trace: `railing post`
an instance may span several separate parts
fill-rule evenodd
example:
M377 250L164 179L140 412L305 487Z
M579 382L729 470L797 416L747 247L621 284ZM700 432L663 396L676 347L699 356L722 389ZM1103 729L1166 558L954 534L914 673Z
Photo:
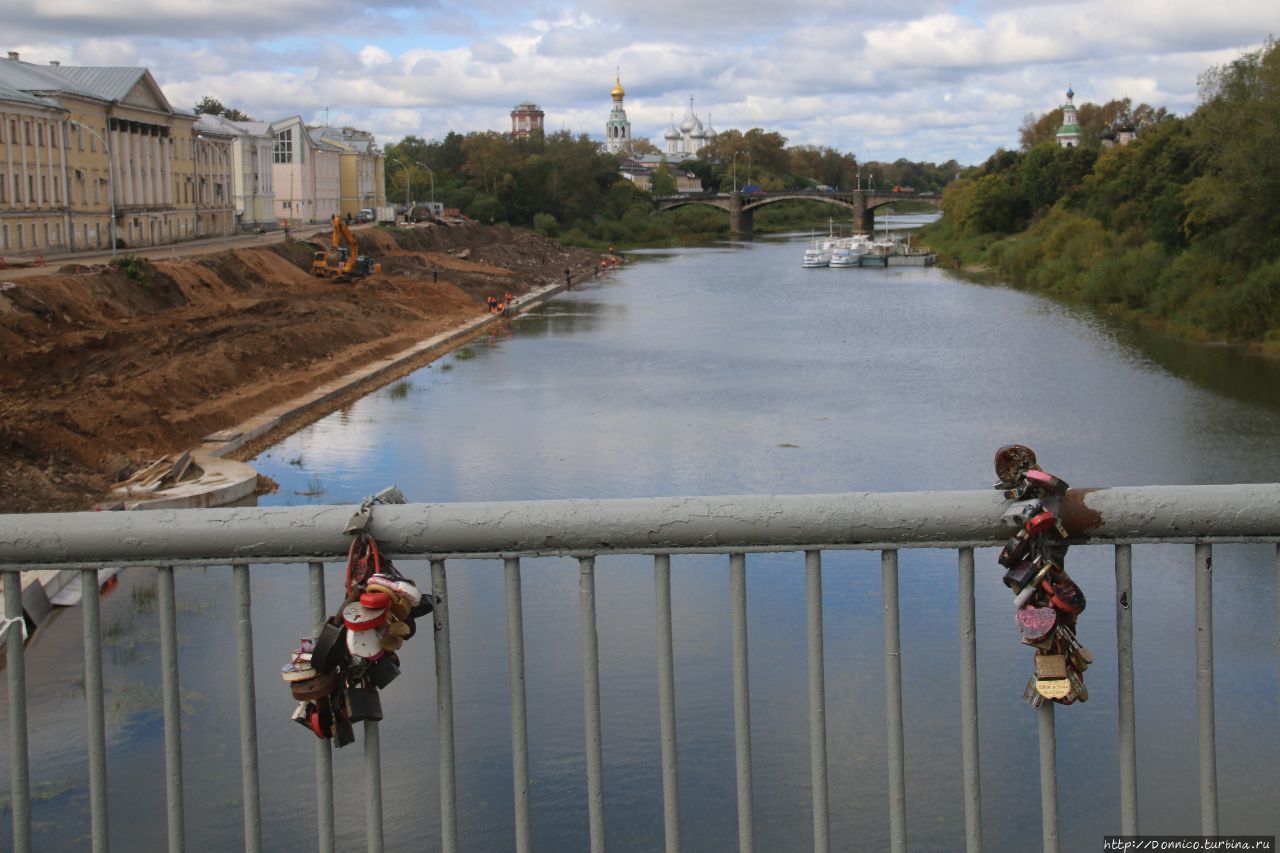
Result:
M805 552L808 641L808 665L811 769L812 815L815 853L826 853L830 850L827 750L825 704L825 682L822 592L822 551L811 550Z
M1132 545L1116 545L1115 551L1116 617L1117 647L1117 694L1118 700L1121 830L1124 835L1139 835L1137 789L1136 713L1134 690L1133 629Z
M434 626L438 740L439 748L439 775L441 810L441 847L444 853L456 853L458 844L457 830L453 703L451 664L451 642L449 621L446 567L444 560L432 560L431 565L434 612Z
M1046 700L1041 704L1038 714L1041 801L1042 813L1042 846L1044 853L1059 853L1059 834L1056 763L1055 702Z
M234 564L233 569L237 602L236 634L239 669L239 712L241 735L240 741L245 849L247 853L258 853L261 849L261 831L256 708L250 579L250 567L246 564Z
M595 557L579 558L580 611L583 676L584 721L590 844L591 853L603 853L605 846L605 820L598 643L595 594Z
M1215 724L1212 619L1212 546L1208 544L1195 544L1196 655L1197 709L1199 752L1199 767L1201 798L1201 832L1206 835L1217 835L1219 827L1216 768L1216 731Z
M318 850L322 853L335 853L336 842L335 829L331 740L317 739L315 745L315 773L316 783ZM325 599L324 563L314 562L309 564L311 618L317 634L328 616Z
M906 850L906 818L905 763L901 678L900 618L898 588L898 551L891 549L882 551L882 594L886 695L885 699L889 780L890 833L891 851L902 853Z
M366 803L366 848L369 853L384 853L384 837L380 756L380 735L379 722L372 720L365 720L363 724Z
M5 637L8 649L7 659L10 739L12 831L15 853L31 853L30 782L24 648L25 628L21 594L21 572L7 569L3 574L5 598L5 616L8 626Z
M655 555L655 590L657 629L657 663L660 717L660 729L663 783L664 820L666 853L679 853L680 843L678 759L674 677L670 575L670 555Z
M106 760L104 693L101 645L100 601L97 569L85 569L80 572L85 675L84 684L86 707L92 846L94 853L106 853L109 846L108 786Z
M514 810L517 853L531 853L531 829L528 772L528 745L520 566L519 558L505 558L504 563L506 587L507 622L513 765Z
M967 853L983 853L977 682L977 655L974 552L972 548L960 548L958 564L958 598L960 645L961 722Z
M158 567L158 593L162 678L168 842L169 853L181 853L185 848L185 821L181 737L181 714L176 619L176 596L173 566Z
M741 553L730 554L730 577L731 623L735 733L739 846L741 853L752 853L754 845L749 674L745 564L745 555Z

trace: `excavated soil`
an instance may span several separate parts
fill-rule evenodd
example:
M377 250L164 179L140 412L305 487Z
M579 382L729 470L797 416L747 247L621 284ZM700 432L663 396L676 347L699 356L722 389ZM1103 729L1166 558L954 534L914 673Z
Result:
M0 512L79 511L104 498L122 470L198 445L204 435L230 426L485 312L486 295L519 294L563 278L566 267L584 273L597 261L590 252L568 249L529 232L470 224L419 228L398 238L379 228L359 232L360 249L382 265L382 272L347 284L310 276L311 245L295 242L141 264L134 276L114 267L64 267L55 273L0 285Z

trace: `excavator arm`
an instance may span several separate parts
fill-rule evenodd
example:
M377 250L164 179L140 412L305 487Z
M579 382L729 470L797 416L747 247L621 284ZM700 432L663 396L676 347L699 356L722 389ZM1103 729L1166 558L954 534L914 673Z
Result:
M358 246L356 238L343 220L335 215L332 220L333 224L333 232L332 241L335 249L341 249L341 241L345 241L347 248L345 258L342 262L339 270L340 274L349 274L354 269L358 252Z

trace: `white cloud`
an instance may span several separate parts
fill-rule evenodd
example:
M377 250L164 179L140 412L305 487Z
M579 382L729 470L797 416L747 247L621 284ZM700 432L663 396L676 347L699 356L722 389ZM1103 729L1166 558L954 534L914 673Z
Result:
M600 0L589 7L514 7L491 0L444 6L434 0L276 0L233 0L214 6L195 0L122 0L106 5L89 0L9 0L5 23L24 60L94 65L148 65L176 106L189 106L207 94L260 118L334 115L375 132L384 143L410 133L430 140L455 131L505 129L512 105L529 98L546 110L548 127L602 136L615 70L620 68L634 134L659 141L673 112L678 122L692 94L698 113L720 129L758 127L781 132L793 143L827 145L881 158L981 161L998 145L1014 146L1022 116L1053 108L1070 82L1083 102L1129 97L1185 113L1196 104L1196 76L1213 63L1228 61L1280 28L1280 13L1270 0L1224 0L1216 5L1182 0L1088 0L1040 5L990 0L960 6L929 0L892 4L862 0L794 0L780 18L777 5L759 0L716 0L695 4L665 0L639 5L620 0ZM259 41L244 34L271 33Z
M386 64L391 63L393 59L390 53L381 47L376 45L367 45L359 51L360 60L363 67L367 69Z

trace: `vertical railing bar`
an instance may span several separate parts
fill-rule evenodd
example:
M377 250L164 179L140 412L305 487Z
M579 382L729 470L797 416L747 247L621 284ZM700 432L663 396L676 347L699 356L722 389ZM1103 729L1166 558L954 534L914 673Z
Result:
M1055 703L1046 699L1040 707L1038 714L1041 801L1042 815L1042 845L1044 853L1059 853L1059 834L1056 762Z
M441 847L444 853L456 853L458 846L454 738L453 689L451 667L451 643L449 623L446 566L443 560L431 560L435 655L441 820Z
M745 553L730 554L731 635L732 639L733 693L735 728L739 846L741 853L752 853L754 845L750 707L745 559Z
M316 782L318 849L322 853L335 853L336 846L335 829L332 757L331 740L317 738L315 745L315 774ZM312 561L309 565L311 621L316 627L317 634L328 616L325 599L324 563Z
M808 642L808 664L813 842L815 853L827 853L830 848L826 722L822 588L822 551L811 550L805 552Z
M8 698L9 702L12 833L15 853L31 853L30 780L24 646L25 633L21 591L21 572L6 569L3 573L5 600L5 616L8 626L5 637L8 649L7 662Z
M505 573L511 717L515 831L517 853L531 853L531 828L528 773L528 748L523 626L521 592L520 559L507 557L504 561Z
M1217 835L1219 826L1217 790L1212 621L1212 545L1202 543L1195 545L1196 658L1197 706L1201 803L1201 832L1206 835Z
M675 707L674 662L671 606L670 555L656 555L654 559L657 630L657 662L659 697L665 840L665 853L680 853L679 793L677 734Z
M256 712L256 695L253 665L254 659L250 579L250 568L248 564L233 564L237 606L236 630L239 678L240 751L241 755L244 832L246 853L258 853L261 849L261 829Z
M983 846L980 770L979 725L974 549L960 547L958 562L958 594L960 653L961 720L966 840L966 853L981 853Z
M584 730L586 755L590 845L591 853L603 853L605 846L604 792L598 643L595 596L595 557L583 557L579 559L580 575L580 608L583 669Z
M105 853L109 848L109 817L108 812L104 692L99 585L97 569L85 569L80 571L83 639L84 643L84 686L86 710L91 822L91 841L93 853Z
M185 825L181 736L181 715L176 618L176 597L174 571L172 565L157 568L164 724L166 792L168 820L168 848L170 853L181 853L185 848Z
M1132 546L1127 544L1115 545L1116 622L1117 642L1117 683L1121 830L1124 835L1139 835L1137 786L1136 712L1135 705L1133 649L1133 625Z
M380 723L373 720L365 720L363 725L364 733L364 754L366 801L366 846L369 853L383 853L384 843L381 772L380 763Z
M906 851L906 808L904 730L903 722L900 625L898 586L898 553L896 549L887 549L882 552L882 595L886 696L885 700L889 781L890 833L891 850L895 853Z

